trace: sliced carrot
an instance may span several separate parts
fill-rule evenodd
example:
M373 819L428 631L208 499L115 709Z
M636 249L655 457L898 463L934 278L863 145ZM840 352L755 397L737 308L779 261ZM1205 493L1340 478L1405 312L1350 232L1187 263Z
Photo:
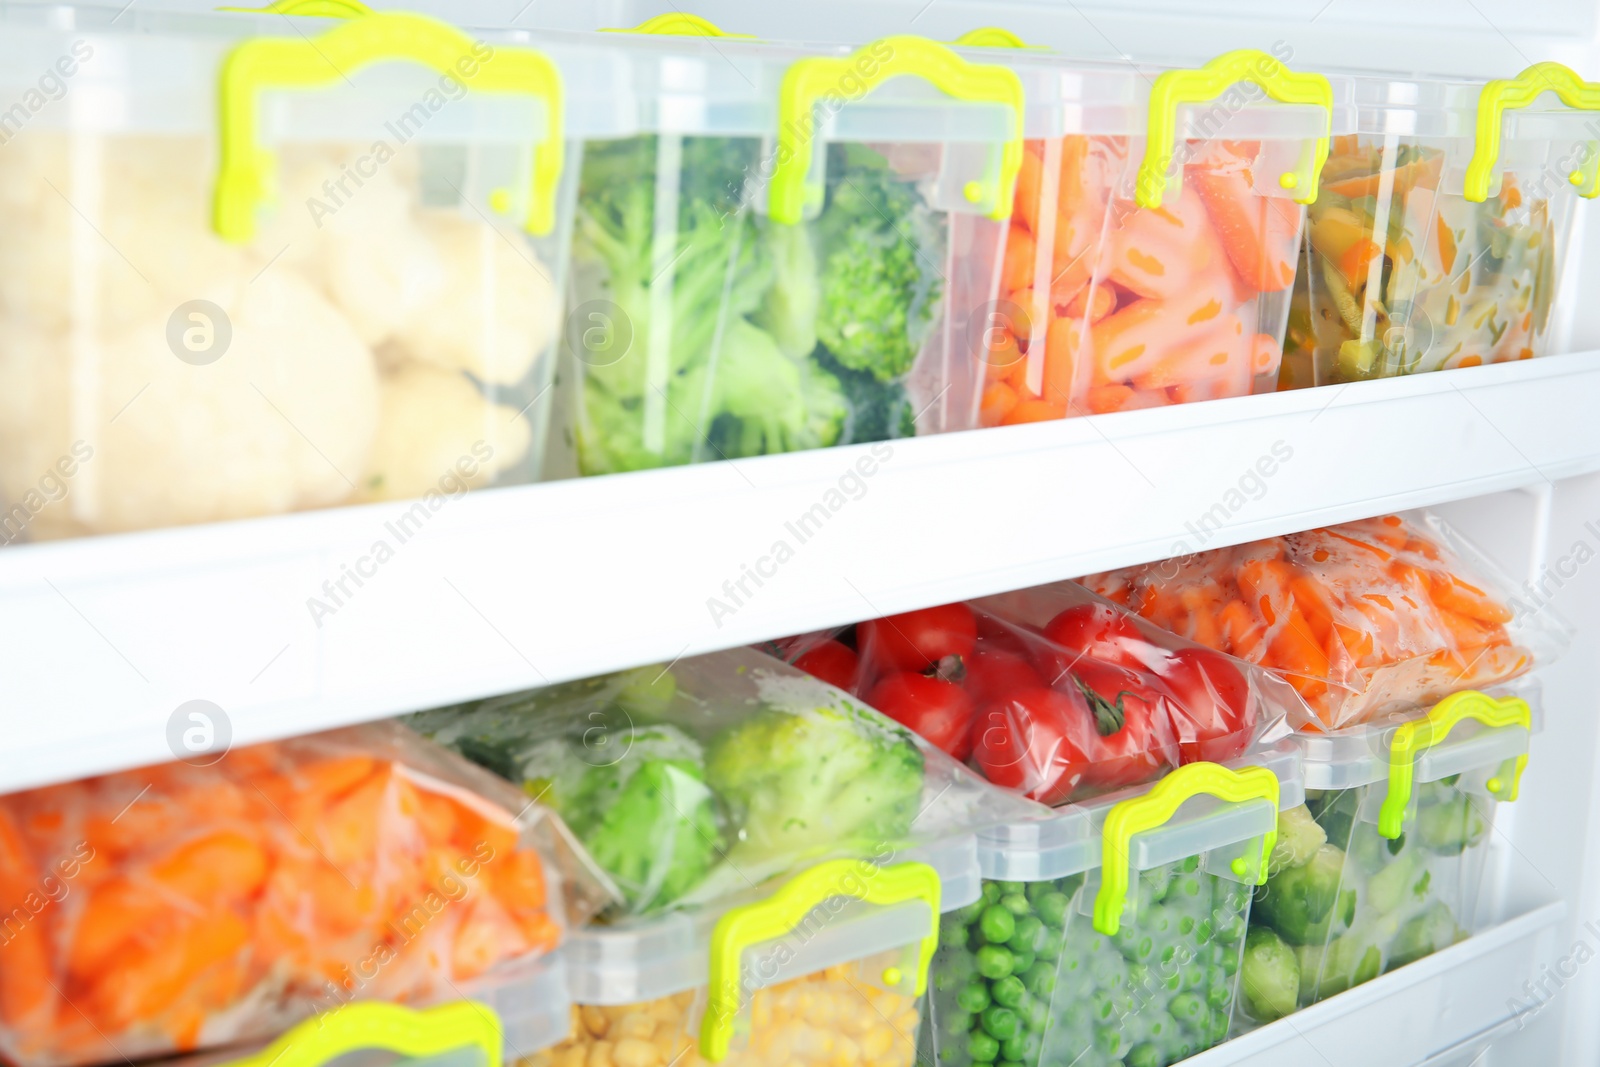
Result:
M1015 389L1004 382L995 382L986 387L982 395L980 410L980 419L983 426L999 426L1002 421L1020 402Z
M1383 247L1369 238L1363 237L1350 246L1339 258L1336 265L1341 274L1350 286L1365 285L1371 264L1383 256Z
M1128 407L1135 395L1133 390L1127 386L1116 384L1092 386L1087 392L1085 405L1090 413L1099 414L1120 411Z
M1452 273L1457 250L1457 243L1453 229L1444 215L1440 214L1436 220L1436 240L1439 252L1439 258L1441 266L1446 273Z
M1297 573L1291 578L1290 589L1294 602L1309 626L1312 636L1319 645L1326 646L1331 635L1335 608L1327 589L1316 579L1304 573Z
M1142 374L1135 378L1135 386L1145 390L1222 381L1228 383L1223 395L1249 395L1253 378L1250 355L1255 335L1245 333L1244 325L1237 315L1225 313L1209 330L1193 330L1191 336L1178 339Z
M1442 171L1443 154L1436 152L1394 170L1388 193L1392 197L1403 197L1418 186L1431 190L1437 187L1439 177ZM1378 169L1364 175L1323 182L1321 189L1351 199L1380 196L1384 193L1384 170Z
M86 977L99 973L114 952L157 926L161 918L171 913L175 902L163 898L152 884L118 876L105 882L90 894L75 926L65 961L70 974Z
M41 1029L47 1025L56 999L52 979L50 943L54 917L48 913L49 903L37 914L32 914L22 899L8 905L5 912L4 941L0 945L0 1020L6 1027L24 1031ZM16 916L20 913L28 917L18 926Z
M153 1017L167 1010L202 971L235 955L249 942L249 927L235 914L225 911L211 912L175 923L153 944L131 942L118 952L92 983L85 998L85 1009L103 1028L116 1032L139 1020Z
M1013 224L1008 231L1001 275L1001 287L1007 292L1030 287L1035 283L1035 242L1031 233L1020 224Z
M1013 201L1013 217L1033 233L1037 233L1041 207L1043 152L1043 142L1031 141L1025 143L1021 165L1018 172Z
M1092 324L1106 317L1116 307L1116 296L1109 286L1088 286L1080 289L1065 307L1063 317L1072 321L1086 321Z
M1226 277L1228 270L1223 244L1197 192L1186 184L1181 194L1160 208L1133 210L1108 236L1108 279L1144 297L1174 298L1188 291L1203 277Z
M199 903L213 906L252 896L264 883L268 869L268 858L265 850L257 840L236 830L223 830L184 844L151 868L151 878L158 884Z
M1186 168L1186 182L1192 182L1213 222L1222 244L1241 281L1254 292L1277 292L1289 288L1294 279L1303 209L1293 201L1259 196L1253 191L1249 170L1216 168L1202 165Z
M1466 582L1459 577L1435 570L1427 575L1429 591L1435 604L1440 607L1489 624L1504 624L1512 621L1513 615L1509 608L1491 598L1487 592Z
M1226 642L1216 647L1238 657L1248 659L1252 658L1265 632L1265 626L1250 610L1243 601L1235 599L1225 604L1218 616L1219 629Z
M1001 425L1009 426L1035 422L1048 421L1064 418L1066 414L1065 405L1039 399L1021 400L1001 421Z

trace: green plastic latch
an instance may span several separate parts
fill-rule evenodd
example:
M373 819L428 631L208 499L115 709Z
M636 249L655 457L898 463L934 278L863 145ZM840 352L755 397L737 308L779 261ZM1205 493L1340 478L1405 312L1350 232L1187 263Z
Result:
M1400 838L1413 789L1415 761L1419 753L1442 742L1460 722L1471 719L1493 728L1518 725L1532 731L1531 709L1527 701L1516 697L1495 698L1473 689L1450 695L1437 703L1425 718L1404 724L1395 730L1390 748L1390 769L1386 795L1380 809L1378 828L1381 836L1391 840ZM1490 792L1503 802L1515 801L1528 757L1525 753L1505 762L1509 765L1487 783Z
M1476 143L1465 175L1463 196L1470 202L1482 202L1487 199L1494 168L1499 156L1504 110L1528 107L1544 91L1552 91L1569 107L1577 110L1600 111L1600 84L1585 81L1565 65L1554 62L1541 62L1530 66L1514 79L1498 79L1488 82L1480 92L1476 120ZM1582 197L1591 199L1600 196L1600 154L1592 145L1580 166L1566 176Z

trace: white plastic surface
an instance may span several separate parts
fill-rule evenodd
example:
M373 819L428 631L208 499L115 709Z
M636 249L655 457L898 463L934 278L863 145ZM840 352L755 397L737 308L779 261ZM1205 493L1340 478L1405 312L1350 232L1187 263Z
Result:
M4 648L6 730L0 742L0 791L172 759L166 726L181 703L205 698L225 712L232 744L264 740L725 648L1276 534L1600 470L1600 352L1433 374L903 441L439 497L429 504L379 505L0 550L0 648Z

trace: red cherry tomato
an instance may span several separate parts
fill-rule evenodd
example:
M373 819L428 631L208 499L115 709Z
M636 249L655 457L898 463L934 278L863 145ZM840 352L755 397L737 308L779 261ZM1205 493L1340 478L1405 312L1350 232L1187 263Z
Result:
M1145 638L1129 617L1108 605L1091 602L1070 607L1059 613L1044 627L1043 636L1052 644L1070 653L1080 653L1103 662L1130 669L1145 669L1156 665L1166 654ZM1047 678L1051 679L1063 669L1069 668L1076 657L1054 656L1047 668Z
M1162 671L1162 678L1174 698L1170 711L1182 764L1200 761L1220 762L1241 756L1252 739L1256 714L1249 683L1236 664L1220 653L1203 648L1185 648L1174 651Z
M973 650L978 630L972 610L961 602L904 613L862 623L858 628L858 644L863 656L881 672L898 671L920 672L947 656L967 657Z
M838 641L829 639L811 647L793 661L794 666L830 684L847 691L853 691L857 675L858 657L856 652Z
M976 705L980 706L1004 697L1019 689L1044 687L1044 682L1031 661L1022 653L1001 648L991 648L986 641L980 640L978 648L966 662L963 686Z
M970 753L970 728L974 708L971 698L961 687L942 679L909 672L901 672L887 675L873 687L866 698L868 704L910 729L958 760L965 760Z
M1079 742L1091 729L1083 700L1045 686L1015 690L1002 699L989 702L972 721L972 755L980 770L990 781L1045 803L1057 803L1068 798L1081 782L1090 764Z
M1087 752L1092 762L1085 776L1086 784L1107 790L1153 781L1175 762L1176 752L1170 737L1171 727L1168 719L1170 700L1151 677L1135 671L1086 658L1071 669L1057 688L1075 688L1089 707L1093 733Z

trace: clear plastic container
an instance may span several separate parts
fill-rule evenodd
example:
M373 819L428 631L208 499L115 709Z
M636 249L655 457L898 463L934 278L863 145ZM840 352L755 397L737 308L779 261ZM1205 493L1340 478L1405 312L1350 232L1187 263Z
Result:
M1358 132L1334 140L1309 221L1285 349L1281 386L1292 388L1518 360L1547 353L1553 304L1578 198L1597 195L1592 111L1600 107L1600 91L1557 63L1538 63L1511 81L1476 82L1436 78L1355 77Z
M877 1064L912 1067L919 1055L919 1004L938 937L939 912L968 904L978 893L977 859L970 835L901 854L886 851L874 861L830 860L797 874L777 889L731 909L721 905L573 933L568 953L574 1036L526 1061L531 1067L569 1067L608 1061L622 1067L664 1067L719 1062L732 1067L769 1067L776 1064Z
M0 83L21 104L8 113L0 169L0 346L0 540L9 543L242 518L329 505L425 497L415 524L470 487L530 481L540 471L576 181L565 140L593 104L617 79L601 51L539 50L469 35L422 16L388 12L341 20L241 14L180 16L68 7L7 8L0 38Z
M1348 132L1348 82L1293 72L1268 53L1246 50L1221 55L1200 69L1145 71L1133 66L1077 62L1015 47L983 49L984 60L1010 64L1023 79L1029 103L1027 137L991 328L982 424L1010 424L1248 394L1275 389L1306 201L1312 196L1330 133ZM1009 37L988 32L963 38L973 44L1004 45Z
M1278 811L1303 803L1298 751L1286 741L1233 764L1187 764L1158 783L1057 810L1054 820L999 828L978 836L979 864L985 880L979 900L945 915L932 971L926 1037L940 1067L1002 1062L1034 1067L1050 1065L1163 1067L1221 1042L1233 1023L1252 894L1274 848Z
M1011 186L1020 155L1021 87L1010 71L961 59L943 45L910 36L887 38L852 52L702 36L716 29L676 18L606 38L626 54L630 68L612 129L583 146L565 351L570 358L572 468L583 474L609 473L974 428L978 423L983 313L995 294Z
M1261 982L1271 993L1258 999L1253 1020L1260 1023L1335 994L1446 947L1481 928L1486 918L1481 889L1497 804L1515 800L1531 737L1541 726L1536 687L1529 684L1516 696L1494 697L1468 690L1439 701L1423 720L1375 724L1330 735L1297 737L1304 759L1307 807L1284 813L1280 834L1282 851L1254 903L1251 938L1269 944L1281 966Z

